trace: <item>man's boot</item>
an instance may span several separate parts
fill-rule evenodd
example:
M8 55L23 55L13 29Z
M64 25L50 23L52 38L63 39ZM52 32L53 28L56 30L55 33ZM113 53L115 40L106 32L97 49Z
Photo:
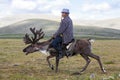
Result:
M59 59L63 58L64 56L64 55L63 51L59 51Z
M67 57L71 56L71 51L66 50L66 53Z

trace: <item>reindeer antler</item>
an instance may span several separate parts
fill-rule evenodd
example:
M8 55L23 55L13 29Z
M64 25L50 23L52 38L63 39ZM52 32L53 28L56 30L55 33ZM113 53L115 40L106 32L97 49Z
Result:
M43 33L41 28L40 30L36 30L36 34L38 34L36 39L35 42L37 42L44 37L45 33L44 35L44 31Z
M44 31L43 33L42 29L38 30L35 30L35 28L30 28L30 31L34 34L32 35L35 35L30 38L28 34L25 35L24 40L25 43L28 44L32 43L33 44L37 42L44 37Z
M34 42L37 37L37 35L35 29L36 28L30 28L30 31L33 33L34 37L32 37L32 39Z
M23 36L23 40L25 44L29 44L33 42L32 41L28 34L26 33L24 38Z

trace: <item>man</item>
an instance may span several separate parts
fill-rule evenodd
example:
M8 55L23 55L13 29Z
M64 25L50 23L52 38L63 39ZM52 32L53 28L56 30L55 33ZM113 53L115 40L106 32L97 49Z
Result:
M61 13L63 14L61 15L62 17L59 28L55 34L54 33L53 38L54 38L51 44L58 52L59 54L59 59L60 59L66 54L63 52L62 45L66 45L65 46L70 43L73 39L73 25L72 21L69 16L70 12L69 14L69 9L63 9Z

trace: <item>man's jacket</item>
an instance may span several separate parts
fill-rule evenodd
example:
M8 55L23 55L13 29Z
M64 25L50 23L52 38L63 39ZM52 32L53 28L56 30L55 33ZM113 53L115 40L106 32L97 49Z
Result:
M73 25L72 21L68 15L66 18L65 16L65 18L61 20L60 26L56 33L55 32L55 36L62 34L63 36L63 42L64 44L68 44L70 41L71 43L71 41L73 38Z

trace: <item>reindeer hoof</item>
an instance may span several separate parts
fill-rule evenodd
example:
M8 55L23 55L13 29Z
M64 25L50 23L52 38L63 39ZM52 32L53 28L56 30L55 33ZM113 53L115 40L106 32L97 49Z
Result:
M52 64L51 69L54 70L54 66Z
M105 70L103 70L103 73L107 73L107 71Z
M104 68L102 69L103 73L107 73L107 72Z

